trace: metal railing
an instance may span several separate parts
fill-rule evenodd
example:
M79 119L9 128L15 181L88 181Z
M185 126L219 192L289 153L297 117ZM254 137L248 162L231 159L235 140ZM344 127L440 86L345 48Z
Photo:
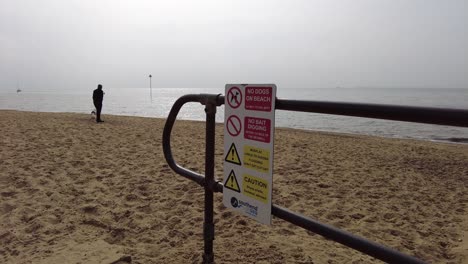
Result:
M173 105L166 122L163 133L163 149L165 158L171 168L177 173L196 182L205 189L205 204L203 232L204 236L204 246L203 263L214 263L213 247L214 233L213 210L213 192L223 192L223 184L215 180L214 170L215 138L215 117L217 107L224 104L224 96L211 94L193 94L180 97ZM275 110L281 110L329 114L362 117L443 125L464 127L468 127L468 110L419 107L350 103L291 100L277 99ZM187 169L177 164L172 155L171 146L171 132L177 116L183 105L190 102L198 102L205 106L206 118L205 175ZM386 262L391 263L424 263L423 261L390 248L384 246L331 226L306 217L276 205L272 205L272 215L339 243Z

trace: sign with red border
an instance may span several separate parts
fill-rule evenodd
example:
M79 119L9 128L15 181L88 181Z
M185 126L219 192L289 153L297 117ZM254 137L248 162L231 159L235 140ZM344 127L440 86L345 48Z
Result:
M268 143L270 143L271 127L271 121L270 119L262 118L250 117L246 116L244 119L244 127L245 125L244 132L244 138L247 139L263 142Z
M272 109L272 102L274 99L273 94L272 87L257 87L251 86L245 88L245 109L250 110L270 112Z
M226 207L265 224L271 224L272 191L273 179L273 150L274 142L276 85L272 84L257 84L253 85L243 84L228 84L225 88L225 117L224 142L223 203Z

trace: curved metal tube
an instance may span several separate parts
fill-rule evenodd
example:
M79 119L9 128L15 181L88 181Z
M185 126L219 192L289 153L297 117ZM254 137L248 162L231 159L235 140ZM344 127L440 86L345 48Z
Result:
M204 181L205 177L200 174L185 168L177 164L172 155L171 146L170 142L172 129L178 114L183 105L189 102L198 102L204 105L204 96L200 95L195 95L185 95L179 98L174 104L170 111L169 115L167 119L164 127L162 140L164 156L169 166L177 173L187 178L196 182L202 186L204 186Z

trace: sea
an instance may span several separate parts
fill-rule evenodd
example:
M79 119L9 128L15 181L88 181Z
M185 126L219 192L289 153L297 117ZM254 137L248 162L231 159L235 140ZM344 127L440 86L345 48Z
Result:
M355 134L360 134L396 138L409 138L422 140L451 142L457 144L468 144L468 128L413 123L334 115L295 112L278 110L275 113L275 126L308 130ZM468 110L468 89L433 88L429 89L423 88L334 88L298 89L277 87L277 97L280 99L348 102L416 106L462 109ZM158 88L103 88L105 93L102 114L104 119L107 114L117 115L162 118L166 118L174 102L183 95L192 94L224 94L224 88ZM91 100L93 88L89 90L30 90L24 89L20 93L15 90L7 91L0 91L0 109L42 112L61 112L90 113L94 108ZM179 114L178 118L182 120L205 120L204 106L198 103L189 103L184 106ZM216 122L224 123L224 106L220 106L217 111Z

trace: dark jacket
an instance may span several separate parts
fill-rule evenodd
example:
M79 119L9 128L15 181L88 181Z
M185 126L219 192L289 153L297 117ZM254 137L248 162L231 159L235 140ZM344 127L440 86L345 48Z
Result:
M96 104L102 104L103 98L103 93L102 89L95 89L93 92L93 102Z

